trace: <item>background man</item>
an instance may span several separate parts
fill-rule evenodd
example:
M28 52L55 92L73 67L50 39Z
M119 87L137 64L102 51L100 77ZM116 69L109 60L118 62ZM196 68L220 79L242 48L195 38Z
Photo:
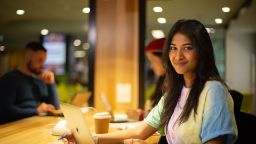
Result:
M55 109L59 109L59 99L56 90L54 75L52 72L44 72L43 67L45 63L47 55L47 50L43 47L41 43L37 42L31 42L26 45L25 49L24 58L23 62L19 65L17 69L7 73L0 78L0 124L31 116L34 115L43 114L54 111Z

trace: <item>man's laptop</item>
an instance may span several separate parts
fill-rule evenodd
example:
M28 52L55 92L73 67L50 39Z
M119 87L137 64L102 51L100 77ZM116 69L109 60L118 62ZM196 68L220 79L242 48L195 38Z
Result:
M69 128L74 136L77 142L77 143L82 144L95 144L94 140L93 139L92 135L88 126L87 125L83 115L80 108L69 104L63 103L61 103L60 106L66 120Z

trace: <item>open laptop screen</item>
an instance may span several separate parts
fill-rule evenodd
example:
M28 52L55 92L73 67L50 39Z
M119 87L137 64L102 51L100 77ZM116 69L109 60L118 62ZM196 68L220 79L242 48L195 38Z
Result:
M66 120L69 128L74 136L76 140L79 144L95 144L90 130L86 123L85 119L82 113L80 108L69 104L63 103L61 103L60 106Z

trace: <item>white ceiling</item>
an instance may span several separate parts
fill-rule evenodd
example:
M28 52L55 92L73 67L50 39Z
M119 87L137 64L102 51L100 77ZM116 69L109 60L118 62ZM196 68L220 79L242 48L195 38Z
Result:
M4 39L7 43L9 47L21 47L20 45L25 43L33 38L34 39L38 39L41 29L47 28L52 32L62 32L80 37L86 41L86 32L88 28L88 14L82 13L82 8L88 6L88 0L18 0L15 1L11 0L0 0L0 34L4 34ZM238 10L245 0L147 0L146 15L146 25L147 39L151 39L150 32L153 29L161 29L167 32L173 23L177 20L183 18L198 19L208 26L219 27L225 25ZM252 16L243 19L238 25L248 25L256 28L256 18L252 19L252 17L256 14L255 9L256 11L255 0L252 8L250 8ZM153 13L152 8L154 6L160 6L164 9L162 13ZM167 24L157 24L157 18L161 16L167 19ZM216 25L214 21L216 17L223 18L224 24L220 25ZM224 6L228 6L232 9L230 13L222 13L221 8ZM25 15L21 16L16 15L16 9L25 9Z
M230 17L237 11L242 4L244 0L152 0L147 3L147 12L152 19L147 19L149 20L146 22L154 24L155 23L149 22L153 19L155 19L160 16L162 16L166 17L167 21L170 23L182 18L197 19L201 21L206 25L216 25L214 19L217 18L222 18L224 21L224 25ZM162 13L156 14L158 13L153 13L152 8L157 5L161 6L164 9ZM221 8L225 6L227 6L231 8L231 9L230 13L223 13Z
M247 0L148 0L147 5L147 12L146 10L147 16L146 20L147 28L147 39L152 39L152 36L150 34L152 29L161 29L167 34L170 28L174 22L180 19L195 19L199 20L208 27L222 28L229 23L233 21L233 17L238 13L241 7ZM251 29L256 29L256 1L254 0L253 1L247 12L246 10L246 16L243 16L243 18L239 18L239 23L237 22L235 24L243 29L246 27L250 26ZM160 6L164 9L162 13L154 13L152 9L155 6ZM158 24L156 19L160 17L165 17L167 21L166 24ZM225 6L230 7L231 11L228 13L223 13L221 8ZM223 24L215 24L215 18L223 18Z
M87 14L82 13L82 9L88 5L88 0L71 0L73 1L67 0L25 0L17 1L13 2L13 0L0 0L0 22L1 26L3 26L0 30L7 27L9 31L13 31L17 29L16 27L25 27L26 24L28 28L26 31L32 32L40 30L43 28L48 28L53 31L70 32L72 33L77 32L82 32L86 30L86 26L88 19ZM16 9L25 9L25 15L20 16L16 15Z

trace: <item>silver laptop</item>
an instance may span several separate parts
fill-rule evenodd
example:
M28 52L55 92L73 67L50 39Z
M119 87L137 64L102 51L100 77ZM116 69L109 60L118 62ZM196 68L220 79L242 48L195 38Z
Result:
M60 103L60 106L65 118L67 122L68 126L75 138L77 143L80 144L95 144L94 140L93 139L92 135L88 126L87 125L83 115L80 108L69 104L64 103Z

